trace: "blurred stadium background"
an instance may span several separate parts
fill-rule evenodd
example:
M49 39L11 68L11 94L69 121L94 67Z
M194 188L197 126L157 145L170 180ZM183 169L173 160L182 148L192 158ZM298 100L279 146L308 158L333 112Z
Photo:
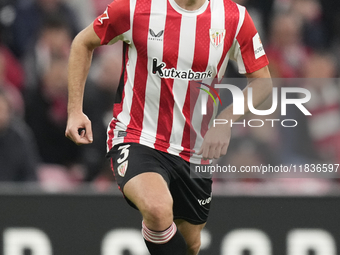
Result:
M94 134L94 144L78 147L64 137L67 115L67 61L72 38L104 11L110 0L0 0L0 255L69 255L73 254L132 255L147 255L140 234L140 215L126 206L120 195L105 156L106 126L111 117L112 107L121 69L121 44L102 47L96 51L86 88L84 110L92 121ZM234 0L247 7L258 29L270 62L270 68L273 78L293 79L307 78L318 82L298 82L296 86L303 86L312 92L312 98L305 107L313 114L308 118L295 109L288 109L287 118L298 120L299 125L292 129L285 129L278 125L274 127L252 128L235 127L227 157L221 160L220 164L256 166L263 164L282 165L313 163L318 164L340 164L340 158L340 4L339 0ZM215 175L214 196L210 220L203 234L202 255L331 255L340 254L340 199L340 170L324 178L282 178L278 174L263 179L255 175L244 178ZM236 67L231 62L225 76L239 78Z

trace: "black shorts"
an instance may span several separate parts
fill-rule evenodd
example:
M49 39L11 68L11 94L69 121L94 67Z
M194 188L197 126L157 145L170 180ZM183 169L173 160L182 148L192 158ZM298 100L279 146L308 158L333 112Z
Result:
M160 174L167 183L173 199L173 209L174 219L182 219L194 224L201 224L206 222L208 217L212 197L211 193L212 189L212 182L211 178L190 178L190 167L195 167L195 165L188 162L177 156L150 148L146 146L136 143L125 143L114 146L108 154L111 157L114 174L120 190L123 191L124 185L131 179L137 175L147 172L155 172ZM127 202L136 209L134 204L126 198Z

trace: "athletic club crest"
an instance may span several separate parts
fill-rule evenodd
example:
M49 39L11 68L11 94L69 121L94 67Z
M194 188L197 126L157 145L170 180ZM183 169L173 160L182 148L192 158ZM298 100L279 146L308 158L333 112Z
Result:
M211 29L209 30L211 43L216 47L217 47L223 42L225 35L225 29Z
M126 161L119 165L117 170L118 174L122 177L124 177L128 166L128 160L126 160Z

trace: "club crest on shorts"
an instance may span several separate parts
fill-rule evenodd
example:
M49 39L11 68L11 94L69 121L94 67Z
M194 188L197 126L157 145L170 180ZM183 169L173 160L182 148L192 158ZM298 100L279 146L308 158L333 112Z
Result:
M125 161L118 166L117 170L118 174L122 177L124 177L127 170L128 164L128 160Z
M211 43L216 47L217 47L224 41L225 33L225 29L210 29L209 31Z

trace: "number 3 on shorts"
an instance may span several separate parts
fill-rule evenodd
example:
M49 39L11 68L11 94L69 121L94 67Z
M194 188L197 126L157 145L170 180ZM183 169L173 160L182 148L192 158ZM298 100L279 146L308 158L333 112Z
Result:
M117 159L117 163L120 164L126 160L129 154L129 150L128 149L130 146L130 144L125 145L121 146L117 149L120 150L121 150L120 156L121 155L123 156Z

